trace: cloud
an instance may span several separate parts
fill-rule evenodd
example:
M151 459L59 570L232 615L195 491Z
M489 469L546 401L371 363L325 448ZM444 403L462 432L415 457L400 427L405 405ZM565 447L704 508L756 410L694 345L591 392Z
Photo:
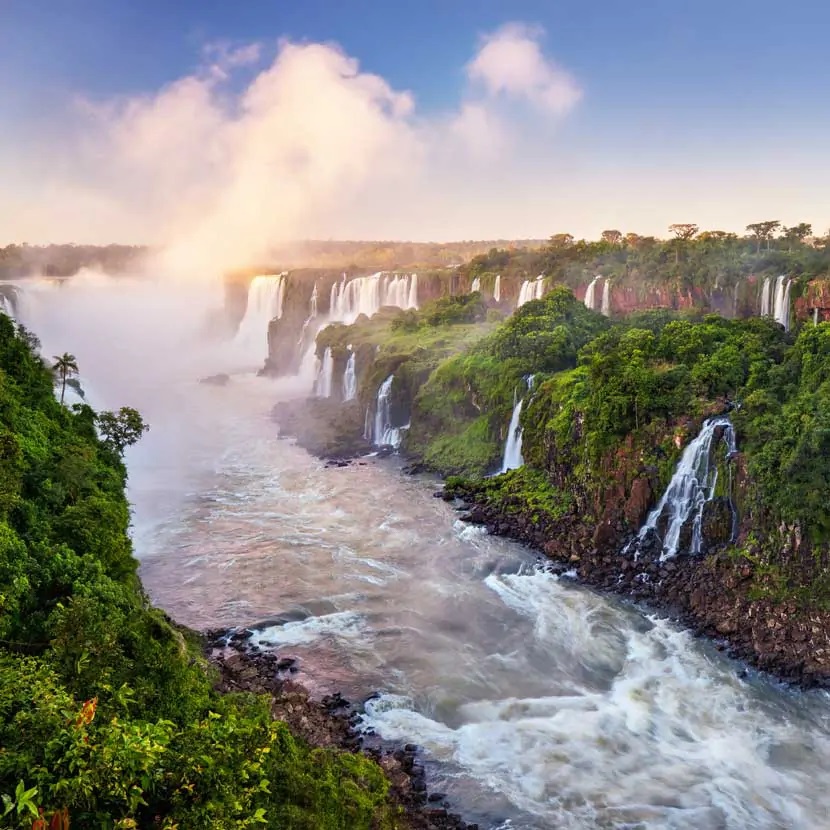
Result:
M476 56L467 66L467 76L473 83L480 84L489 96L508 96L524 99L540 110L555 115L562 115L570 111L582 97L582 91L572 76L543 54L540 44L542 31L516 23L510 23L483 38L483 42Z
M332 44L282 41L275 46L213 43L204 49L202 64L190 74L152 92L94 102L80 98L75 109L75 122L62 129L45 170L41 166L13 203L8 192L0 195L0 221L27 240L142 241L164 246L168 264L196 276L264 260L273 246L289 240L326 237L375 238L393 235L416 238L439 231L445 235L455 217L464 217L468 236L475 210L485 211L481 197L497 163L501 176L509 173L513 141L522 133L500 117L497 95L524 96L547 112L561 113L579 97L574 84L541 55L535 34L514 25L489 36L468 69L473 83L456 110L426 116L417 112L412 93L393 89L381 76L362 71L357 61Z

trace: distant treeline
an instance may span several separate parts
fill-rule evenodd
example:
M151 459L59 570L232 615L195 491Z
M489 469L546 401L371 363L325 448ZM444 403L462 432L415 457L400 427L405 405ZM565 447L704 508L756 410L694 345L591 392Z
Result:
M83 268L91 268L110 273L116 273L127 270L148 253L148 248L141 246L114 245L101 246L64 244L58 245L32 246L24 243L20 245L12 244L0 249L0 279L15 279L32 276L44 276L65 277L74 275Z

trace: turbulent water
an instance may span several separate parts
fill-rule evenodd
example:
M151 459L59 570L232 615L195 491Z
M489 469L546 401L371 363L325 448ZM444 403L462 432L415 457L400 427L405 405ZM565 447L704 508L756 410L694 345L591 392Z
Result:
M740 667L676 627L538 569L529 551L459 522L449 506L431 496L437 482L402 475L391 459L368 459L349 467L328 469L276 434L269 413L275 399L309 389L309 381L275 382L236 372L222 362L223 349L205 347L188 291L106 282L43 291L24 307L48 354L73 351L89 384L94 406L134 405L146 415L152 430L129 455L136 549L150 597L184 624L202 628L251 624L281 617L289 622L261 626L259 642L302 659L302 679L318 692L338 689L355 699L380 690L365 721L383 736L415 741L426 749L430 787L448 793L456 808L485 828L532 830L607 828L634 830L813 830L827 825L830 797L830 705L824 695L791 692L752 674L741 680ZM225 388L195 382L209 370L233 373ZM138 324L152 313L155 327Z

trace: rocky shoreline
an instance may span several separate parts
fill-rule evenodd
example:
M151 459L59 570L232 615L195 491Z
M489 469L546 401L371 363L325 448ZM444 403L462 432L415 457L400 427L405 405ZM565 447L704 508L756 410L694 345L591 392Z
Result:
M717 648L781 680L807 688L830 688L830 611L800 609L794 602L774 603L768 599L752 599L753 569L721 551L699 556L678 555L661 563L659 546L644 544L634 553L622 553L631 537L621 539L613 532L607 537L573 515L557 521L532 520L520 514L508 514L475 498L475 493L461 486L437 491L435 496L454 503L463 521L485 527L489 533L518 541L539 552L565 570L574 570L581 584L636 601L689 627L695 634L712 638Z
M444 794L439 792L429 792L418 746L410 743L396 745L376 739L359 729L364 704L355 704L337 693L315 700L303 685L293 679L297 671L296 659L259 649L247 642L254 632L245 628L206 632L205 654L220 674L216 689L221 692L248 692L270 696L273 716L287 724L292 734L314 747L361 753L378 763L390 782L390 798L401 810L401 830L479 830L479 824L466 822L459 814L452 812Z

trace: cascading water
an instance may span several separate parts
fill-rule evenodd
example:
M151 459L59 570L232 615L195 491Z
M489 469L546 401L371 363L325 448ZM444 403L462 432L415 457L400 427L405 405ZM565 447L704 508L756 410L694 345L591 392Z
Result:
M11 298L5 293L0 293L0 311L9 317L14 320L16 317L15 309Z
M481 288L481 281L479 277L473 279L471 286L471 293L479 292Z
M508 430L505 446L501 471L503 473L523 466L524 462L522 454L522 437L523 431L520 421L520 417L524 398L520 398L515 402Z
M596 275L588 285L584 299L584 305L591 310L596 310L595 290L596 282L603 277L600 275Z
M391 395L394 378L394 374L388 377L380 386L377 396L372 440L375 446L391 446L395 448L399 447L402 439L401 428L392 426L391 419Z
M331 397L332 392L333 372L333 357L331 347L326 347L316 382L316 397L327 398Z
M790 294L791 280L787 280L785 276L781 275L776 280L774 305L773 308L773 317L778 323L784 326L785 330L789 331L790 303Z
M740 283L740 278L738 278L734 287L733 296L733 316L737 317L738 310L738 306Z
M761 301L760 316L765 317L770 316L772 303L771 286L771 281L769 277L765 277L761 289Z
M498 274L495 279L494 286L494 290L493 294L495 302L500 302L501 296L501 278Z
M237 332L234 342L256 357L257 359L267 353L268 333L269 323L274 319L278 319L282 316L286 282L286 273L274 275L260 275L253 278L249 287L245 314Z
M530 280L524 281L521 287L517 305L517 309L529 301L534 300L542 299L545 291L545 276L541 274L534 280Z
M605 317L610 316L611 307L610 302L610 280L606 278L604 282L601 303L601 312Z
M356 360L356 353L352 350L350 345L350 353L343 376L343 401L347 402L355 399L357 395Z
M726 415L707 419L698 435L685 449L669 484L657 505L650 513L634 544L638 546L650 532L655 532L661 519L665 515L668 522L663 543L661 562L678 554L681 531L687 521L692 517L692 533L689 553L699 554L702 546L702 518L705 504L713 499L718 476L716 460L714 456L716 435L726 444L727 458L737 451L733 425Z
M404 309L418 308L418 281L417 274L405 275L391 275L379 272L370 276L354 278L348 281L344 275L343 279L332 287L329 318L329 322L340 322L351 324L361 313L372 317L382 306L393 306Z
M523 430L520 419L524 398L519 399L517 393L514 391L514 405L505 443L502 465L500 472L504 473L510 470L519 468L525 464L522 454L522 444ZM534 375L528 375L525 379L528 391L532 390Z

